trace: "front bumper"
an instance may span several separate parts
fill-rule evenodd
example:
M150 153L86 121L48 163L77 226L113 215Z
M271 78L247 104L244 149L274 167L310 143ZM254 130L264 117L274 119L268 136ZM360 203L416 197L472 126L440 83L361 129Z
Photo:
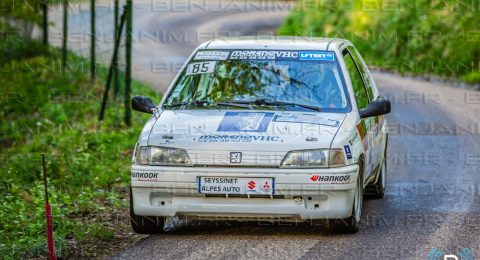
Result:
M260 168L178 167L132 165L132 186L133 206L135 214L145 216L178 216L199 219L222 220L262 220L285 221L306 221L314 219L339 218L345 218L351 215L355 188L358 175L358 165L351 165L343 167L326 169L294 169ZM221 177L270 177L275 179L275 195L271 196L267 195L251 197L233 196L208 196L198 192L198 176ZM337 182L335 176L346 176Z

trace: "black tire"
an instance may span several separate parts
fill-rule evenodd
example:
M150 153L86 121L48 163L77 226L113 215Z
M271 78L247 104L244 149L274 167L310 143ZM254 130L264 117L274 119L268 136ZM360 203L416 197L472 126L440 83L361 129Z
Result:
M379 165L378 176L375 183L368 184L365 190L365 196L370 199L380 199L384 197L385 192L386 188L387 172L387 152L386 154L387 147L385 147L383 162Z
M165 217L161 216L140 216L135 214L133 209L133 205L132 190L130 186L130 220L132 228L135 233L142 234L154 234L162 232L164 227L165 221Z
M377 179L376 183L369 184L365 192L366 197L370 199L380 199L384 197L386 186L386 159L381 165L378 174L379 175Z
M352 207L352 215L345 219L337 220L334 222L332 227L335 232L350 234L357 233L359 230L359 225L361 217L363 205L363 197L364 193L363 186L363 163L360 163L359 175L357 179L357 185L355 190L354 201Z

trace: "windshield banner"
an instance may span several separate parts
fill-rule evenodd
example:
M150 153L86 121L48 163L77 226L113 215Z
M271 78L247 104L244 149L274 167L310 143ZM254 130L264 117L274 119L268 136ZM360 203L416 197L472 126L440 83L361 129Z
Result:
M335 61L335 56L333 52L319 51L301 51L279 50L210 50L206 51L202 50L203 51L198 51L193 60L224 60L228 59L233 60L289 60L312 61Z

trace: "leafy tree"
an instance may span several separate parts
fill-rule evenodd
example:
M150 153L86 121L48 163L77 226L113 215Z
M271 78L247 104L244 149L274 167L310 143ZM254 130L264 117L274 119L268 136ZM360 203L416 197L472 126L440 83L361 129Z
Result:
M370 64L407 73L420 74L433 74L453 78L457 78L470 82L480 82L480 34L478 30L480 26L479 6L478 1L472 0L410 0L388 1L384 0L366 1L340 0L336 1L324 0L300 0L295 8L286 19L279 31L280 35L298 35L338 37L350 39L364 56Z

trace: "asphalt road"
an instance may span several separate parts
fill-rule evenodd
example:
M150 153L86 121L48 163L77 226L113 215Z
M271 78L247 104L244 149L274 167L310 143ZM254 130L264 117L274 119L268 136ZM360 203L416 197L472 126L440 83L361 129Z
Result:
M208 259L282 259L305 258L336 259L381 259L390 258L425 259L434 247L446 254L456 254L468 247L479 258L480 251L480 92L451 86L447 83L434 83L377 72L374 76L382 93L392 101L392 112L388 117L390 127L387 190L384 200L365 200L360 232L352 235L334 234L326 232L319 227L297 224L242 223L228 222L186 222L175 220L169 222L167 233L152 235L113 257L121 259L175 259L179 258ZM203 2L203 8L192 6L192 1L179 2L165 1L158 7L149 2L135 2L134 25L134 77L151 84L161 91L165 90L173 74L198 43L212 38L233 35L272 35L288 11L284 4L281 8L252 6L247 7L245 2ZM72 18L70 27L80 30L89 26L84 12L72 11ZM99 49L109 49L110 43L106 40ZM77 52L86 54L85 47L77 47ZM221 7L219 3L231 3Z

